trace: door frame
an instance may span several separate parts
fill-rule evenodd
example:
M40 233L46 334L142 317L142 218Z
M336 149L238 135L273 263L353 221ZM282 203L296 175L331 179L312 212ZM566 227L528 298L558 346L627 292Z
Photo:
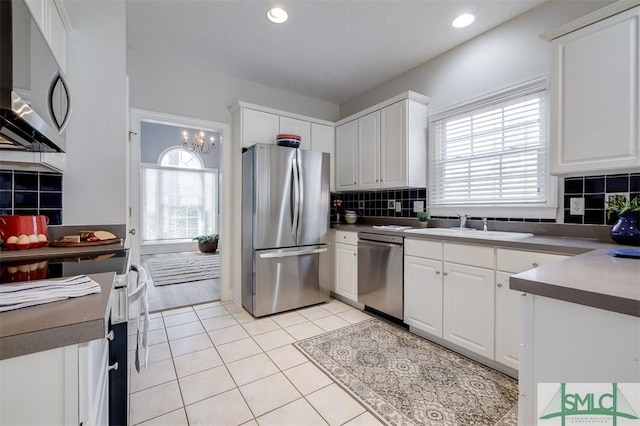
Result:
M231 127L229 123L225 123L130 107L129 157L129 210L128 215L131 229L139 229L141 222L141 193L140 189L141 157L140 139L141 125L143 121L174 125L182 125L192 127L201 127L218 131L222 136L219 147L220 151L220 163L218 171L219 180L220 218L219 222L220 248L220 299L224 301L232 298L231 279L231 232L226 231L232 229L232 201L230 196L232 192L232 179L225 179L225 173L230 175L232 171L231 162ZM140 263L140 245L139 231L134 234L129 234L131 254L131 263Z

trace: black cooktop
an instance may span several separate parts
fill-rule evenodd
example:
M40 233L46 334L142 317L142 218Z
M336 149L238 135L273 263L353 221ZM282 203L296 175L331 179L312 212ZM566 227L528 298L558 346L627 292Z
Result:
M114 272L119 275L128 273L129 249L122 249L115 252L67 257L60 257L32 260L0 261L0 283L5 283L36 280L69 276L107 272Z

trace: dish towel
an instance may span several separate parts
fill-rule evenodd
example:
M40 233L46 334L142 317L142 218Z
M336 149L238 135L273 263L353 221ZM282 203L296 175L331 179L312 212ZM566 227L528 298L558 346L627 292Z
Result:
M100 293L101 289L99 284L85 275L79 275L59 280L48 280L30 281L13 284L4 284L0 285L0 312L3 312L16 309L63 300L74 297L79 297L91 294Z
M147 369L149 351L148 338L150 322L148 308L147 285L147 271L141 266L136 264L132 264L130 269L137 272L137 282L136 287L128 296L130 305L134 303L138 302L138 306L136 318L136 324L137 328L136 337L135 361L135 366L138 373L140 372L139 350L141 345L144 349L144 365ZM141 318L142 317L142 338L140 340Z

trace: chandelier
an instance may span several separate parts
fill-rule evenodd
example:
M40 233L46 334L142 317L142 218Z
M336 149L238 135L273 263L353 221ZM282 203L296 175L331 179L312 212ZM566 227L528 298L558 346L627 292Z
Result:
M189 135L187 131L183 131L182 136L181 144L184 149L188 151L197 153L206 154L212 151L215 147L215 139L212 135L207 142L204 131L195 131L193 138L190 142L189 139Z

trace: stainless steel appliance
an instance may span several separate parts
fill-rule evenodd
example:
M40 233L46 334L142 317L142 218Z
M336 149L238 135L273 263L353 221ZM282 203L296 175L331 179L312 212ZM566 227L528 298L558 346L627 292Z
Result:
M403 237L397 236L360 232L358 236L358 302L377 311L403 321Z
M64 152L66 146L64 132L71 113L71 100L68 87L61 69L23 0L0 1L0 149L54 152Z
M329 154L274 145L256 144L243 152L242 212L242 305L255 316L262 316L323 302L329 299L330 289L322 286L319 278L320 254L327 251L325 242L329 226Z

